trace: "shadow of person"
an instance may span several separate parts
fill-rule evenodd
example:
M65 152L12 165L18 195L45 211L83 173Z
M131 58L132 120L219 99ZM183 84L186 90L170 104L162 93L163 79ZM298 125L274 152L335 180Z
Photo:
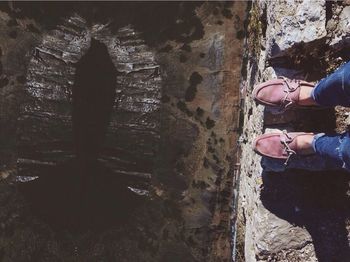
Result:
M90 47L86 54L82 57L76 65L76 71L72 93L72 115L74 140L76 155L81 164L85 166L90 162L97 159L106 134L110 119L114 106L116 93L115 91L117 83L116 80L118 73L108 52L106 45L92 38Z
M263 186L260 197L264 207L277 216L296 226L303 227L308 231L312 239L318 261L349 261L350 256L350 252L347 227L349 226L348 221L350 214L349 184L350 178L349 174L341 171L332 171L314 172L299 170L289 170L282 173L263 172L262 176L263 180Z
M76 71L72 94L72 112L75 159L49 167L36 167L35 169L39 178L20 187L21 191L26 195L36 212L53 225L67 227L73 229L103 227L116 223L125 222L129 212L137 205L139 197L127 188L133 184L132 179L116 173L104 166L98 161L109 124L115 101L116 78L118 73L109 55L106 45L92 38L91 45L87 52L76 65Z

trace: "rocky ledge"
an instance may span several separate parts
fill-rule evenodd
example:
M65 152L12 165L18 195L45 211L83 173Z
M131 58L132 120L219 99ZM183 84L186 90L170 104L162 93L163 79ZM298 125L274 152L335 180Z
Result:
M341 64L349 60L350 30L350 7L348 1L334 2L300 0L302 1L258 1L252 3L248 27L247 50L241 90L244 103L244 123L241 138L241 158L239 200L236 241L236 261L348 261L350 256L349 240L350 232L349 184L350 178L349 174L339 171L324 171L325 163L316 159L294 159L293 163L286 169L279 163L263 159L251 151L251 141L261 133L284 129L298 131L329 132L333 131L342 132L349 126L349 110L341 107L333 109L311 110L291 110L282 115L273 114L262 106L258 106L252 101L251 92L255 84L280 76L317 81L329 74Z

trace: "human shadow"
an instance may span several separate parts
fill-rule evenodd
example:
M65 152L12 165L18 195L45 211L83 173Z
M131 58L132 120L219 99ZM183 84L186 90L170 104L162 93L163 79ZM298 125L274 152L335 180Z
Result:
M83 56L76 65L76 71L72 93L72 112L73 128L75 151L78 159L82 161L82 165L88 165L84 162L90 162L97 159L101 149L107 130L109 124L115 101L116 91L116 83L117 71L109 55L106 45L94 39L91 39L91 45L88 51Z
M261 191L261 200L265 208L280 218L283 219L296 226L303 227L310 233L313 243L318 261L349 261L350 253L347 228L350 215L350 209L349 186L350 178L349 174L342 171L331 171L313 172L301 170L289 170L282 173L263 172L262 176L263 180L263 187Z
M98 160L100 156L113 109L115 101L116 80L118 73L108 53L107 47L103 43L91 38L91 45L89 49L76 65L76 73L72 93L72 109L74 158L65 162L58 161L58 165L28 167L35 170L37 179L19 186L22 192L31 203L33 211L55 227L64 227L76 230L86 228L106 227L120 222L125 223L129 214L137 205L141 197L130 190L130 186L141 184L141 188L147 187L147 183L136 181L105 166ZM28 170L22 170L23 175L28 175Z

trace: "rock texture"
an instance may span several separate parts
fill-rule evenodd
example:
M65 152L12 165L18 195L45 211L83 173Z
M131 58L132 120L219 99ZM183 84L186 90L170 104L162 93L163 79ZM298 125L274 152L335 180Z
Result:
M74 108L72 99L74 95L73 84L75 80L76 68L79 61L88 51L91 39L96 39L105 45L115 67L119 74L114 76L117 80L116 85L110 96L115 96L111 117L104 144L101 150L100 161L114 170L115 174L137 176L148 178L154 168L153 161L159 142L160 113L161 80L159 72L159 66L155 61L155 56L131 27L123 27L113 34L103 25L97 24L89 29L85 20L76 15L65 19L59 27L43 37L42 42L33 50L34 54L28 65L25 87L25 101L22 105L18 123L18 158L18 163L22 174L29 175L40 170L40 165L56 165L75 157L76 151L74 140L72 117ZM103 105L89 104L94 113L99 110L95 107ZM81 122L79 125L86 129L81 132L87 132L87 128ZM92 136L83 143L92 143ZM95 74L93 70L85 74Z
M342 108L317 110L295 110L287 112L283 115L276 115L262 106L258 106L251 100L251 92L255 84L280 76L317 81L324 77L344 62L349 61L349 16L347 3L319 1L258 1L252 3L248 28L246 62L241 89L244 102L244 123L241 138L241 157L239 203L239 210L237 224L237 261L346 261L350 259L349 236L349 174L342 171L319 171L327 167L327 163L314 159L294 159L286 170L281 163L260 157L251 151L251 141L261 133L279 130L325 132L346 130L347 109Z
M287 1L282 3L276 2L269 4L266 8L266 21L267 25L266 32L262 32L268 37L273 37L273 41L266 41L266 49L271 50L270 57L284 51L297 43L304 42L306 43L321 39L326 36L327 32L325 27L326 21L326 16L325 1L319 0L321 1L313 1L312 5L307 1Z
M49 2L45 3L5 2L0 4L0 53L1 57L0 78L0 205L0 261L229 261L232 256L231 230L233 215L234 177L237 172L236 158L239 116L239 86L243 44L246 2L190 2L153 3L125 2ZM105 77L98 88L91 87L96 72ZM101 68L107 68L110 74L104 75ZM90 58L97 54L95 65ZM80 161L80 155L89 156Z

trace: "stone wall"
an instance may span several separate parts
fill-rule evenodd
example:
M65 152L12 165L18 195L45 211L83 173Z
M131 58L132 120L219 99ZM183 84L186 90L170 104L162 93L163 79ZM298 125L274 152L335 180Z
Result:
M344 131L349 123L347 119L350 110L344 108L313 110L291 110L282 115L277 115L252 101L251 92L255 84L280 76L303 79L316 82L330 73L342 63L349 60L350 22L350 7L348 2L333 2L300 0L302 1L258 1L252 3L247 31L246 60L241 87L244 104L244 123L240 141L242 153L241 159L238 215L237 226L237 261L348 261L350 257L349 240L349 175L339 171L323 171L327 164L316 158L294 159L286 170L281 163L265 159L252 152L251 145L253 139L259 134L279 130L323 132Z

